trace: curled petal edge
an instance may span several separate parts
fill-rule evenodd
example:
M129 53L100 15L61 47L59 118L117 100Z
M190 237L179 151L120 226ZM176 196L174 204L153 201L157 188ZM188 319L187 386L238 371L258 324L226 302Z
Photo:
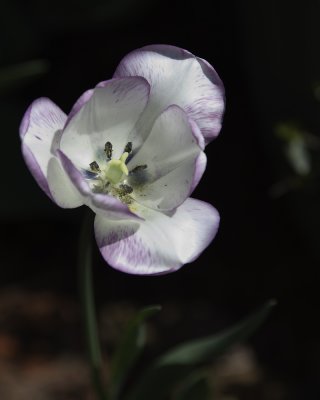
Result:
M158 212L152 211L151 219L146 217L144 222L133 221L129 224L119 221L109 221L97 215L95 221L95 234L98 246L103 257L112 267L126 273L138 275L161 275L176 271L184 265L193 261L201 254L214 238L218 230L220 218L216 209L209 204L189 197L171 216Z
M106 214L110 219L122 219L141 220L142 218L133 213L126 204L115 198L106 194L99 194L93 193L88 184L85 180L81 172L76 168L72 162L61 150L57 150L56 154L64 170L73 184L78 190L83 197L84 204L91 208L94 212Z

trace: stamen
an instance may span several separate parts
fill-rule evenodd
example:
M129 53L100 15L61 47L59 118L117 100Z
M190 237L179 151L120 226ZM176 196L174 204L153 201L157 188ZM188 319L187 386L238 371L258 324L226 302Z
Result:
M112 147L111 141L110 143L109 141L105 143L105 147L104 150L108 159L111 159L112 157L113 145Z
M93 161L93 162L89 164L91 171L96 172L101 172L100 168L97 162L95 161Z
M114 196L119 198L123 203L129 204L133 201L130 195L133 191L133 187L125 183L125 177L129 175L128 168L126 164L130 152L132 152L132 142L128 142L125 147L125 150L122 154L119 159L113 158L112 159L113 149L112 143L108 141L105 144L104 151L107 157L107 159L100 168L99 164L95 160L89 164L92 172L86 171L91 174L90 180L92 178L91 187L94 193L109 193ZM147 165L136 167L135 170L146 168Z
M132 142L128 142L125 147L124 152L131 153L132 151Z
M145 165L139 165L134 168L130 171L130 175L131 174L138 172L139 172L146 169L147 167L146 163Z
M125 194L129 194L133 192L133 188L130 186L126 184L121 184L120 187L121 191L122 189Z

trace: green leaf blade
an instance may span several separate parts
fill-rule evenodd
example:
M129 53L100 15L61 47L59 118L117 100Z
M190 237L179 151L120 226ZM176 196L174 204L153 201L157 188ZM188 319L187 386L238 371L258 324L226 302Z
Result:
M117 399L128 373L136 361L144 347L146 339L145 328L145 321L152 316L161 310L161 306L156 305L145 308L138 312L138 313L129 323L118 345L113 358L111 367L110 394L111 399Z
M261 309L235 326L222 332L222 333L199 339L182 344L167 352L158 360L157 365L161 366L170 365L197 365L210 360L215 357L221 354L235 343L244 339L251 335L262 323L269 314L276 303L273 299L264 305Z
M220 333L204 338L191 341L177 346L156 360L154 364L145 371L126 398L126 400L168 400L172 399L172 393L176 387L185 381L191 374L195 373L238 342L248 338L266 319L275 305L276 301L272 300L262 306L259 310L236 325ZM203 390L203 386L194 388L193 390L199 389ZM207 394L203 392L204 397Z
M26 83L35 79L42 76L48 72L50 66L47 60L37 59L1 68L0 71L0 93L9 91L16 88L16 87L20 87Z

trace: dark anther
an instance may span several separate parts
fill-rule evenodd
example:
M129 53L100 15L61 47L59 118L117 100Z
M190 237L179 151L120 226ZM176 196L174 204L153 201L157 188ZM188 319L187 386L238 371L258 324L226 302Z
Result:
M133 192L133 188L130 186L126 184L121 184L120 187L120 189L124 191L126 193L124 194L129 194Z
M112 157L112 152L113 148L111 142L109 142L109 141L105 143L105 147L104 150L108 159L111 159Z
M132 142L128 142L125 147L124 152L126 152L131 153L132 149Z
M97 162L95 161L94 161L88 165L90 165L90 167L91 171L96 172L101 172L100 168Z
M130 171L130 174L142 171L146 169L147 167L147 165L139 165L137 166Z

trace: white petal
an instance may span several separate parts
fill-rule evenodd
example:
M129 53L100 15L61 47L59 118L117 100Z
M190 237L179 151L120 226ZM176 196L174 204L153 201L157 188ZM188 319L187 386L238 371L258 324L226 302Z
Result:
M77 192L79 197L81 198L81 202L91 208L96 213L104 217L111 219L136 219L140 220L141 218L130 211L127 205L123 203L118 199L109 195L105 194L93 193L88 183L82 173L74 165L71 161L61 150L57 150L57 155L65 173ZM61 191L64 187L59 187L57 182L55 180L56 176L54 176L53 183L56 190L55 194L59 198L62 196ZM75 198L76 200L76 192L74 192Z
M166 210L171 210L184 202L187 197L189 197L204 171L204 168L198 169L196 174L197 161L200 156L205 159L202 149L204 147L203 138L196 124L189 119L187 115L180 107L174 105L167 108L157 119L149 135L139 151L128 164L129 170L133 170L136 166L147 165L146 169L138 173L132 173L129 177L128 181L135 189L133 196L136 200L153 209Z
M47 181L47 170L49 161L52 157L55 149L59 140L59 136L67 118L60 108L47 98L39 98L32 103L26 112L20 126L20 136L22 140L22 150L26 163L34 177L42 189L50 196Z
M94 161L105 160L104 146L107 141L111 142L113 146L113 157L116 158L120 157L128 140L128 136L142 113L148 100L149 90L149 84L142 78L135 77L131 78L114 79L104 83L104 87L96 87L93 94L87 102L84 101L85 105L69 120L61 139L60 148L73 162L77 167L88 168L90 163Z
M73 106L68 116L65 127L66 127L73 118L81 109L90 99L92 96L94 92L94 89L89 89L81 95Z
M47 176L50 192L54 200L60 207L67 208L73 208L78 207L84 204L83 198L73 184L66 173L61 166L60 161L54 157L49 161L48 168L48 176Z
M224 108L224 87L218 75L212 66L204 60L197 58L187 51L173 46L161 45L153 45L141 48L130 53L121 61L113 77L141 76L147 79L151 86L150 100L139 124L139 130L146 129L142 132L147 135L156 117L171 104L176 104L182 107L198 125L207 143L219 134Z
M150 275L168 273L177 270L184 264L191 262L198 257L203 250L208 246L216 234L219 223L219 214L211 205L189 197L181 206L176 209L175 213L171 216L145 208L139 210L140 214L146 220L140 221L123 220L119 221L111 221L97 215L95 221L95 232L97 243L104 258L111 266L124 272L135 274Z

